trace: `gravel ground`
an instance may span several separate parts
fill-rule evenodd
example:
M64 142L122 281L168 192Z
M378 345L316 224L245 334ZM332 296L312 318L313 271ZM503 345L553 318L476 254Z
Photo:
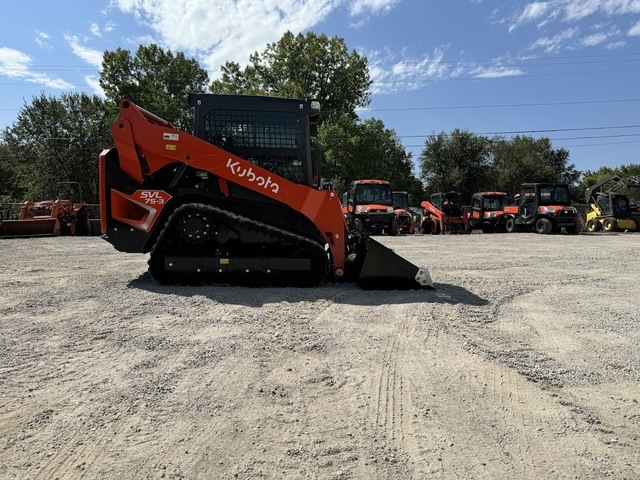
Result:
M638 300L640 234L539 235L523 233L489 235L376 237L415 264L427 266L437 288L429 291L364 291L352 285L329 284L316 288L160 287L147 275L147 256L118 253L101 238L0 239L0 424L0 479L237 479L446 479L637 478L640 467L640 344Z

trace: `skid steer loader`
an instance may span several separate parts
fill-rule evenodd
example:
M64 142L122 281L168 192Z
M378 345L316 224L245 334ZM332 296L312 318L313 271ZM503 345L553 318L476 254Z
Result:
M632 210L629 197L617 190L630 187L640 187L640 177L631 177L624 179L617 175L609 175L586 190L585 199L589 207L586 217L586 231L591 232L603 231L607 233L617 231L640 231L640 214ZM611 187L605 190L605 185Z
M313 286L327 280L355 281L364 288L431 288L432 283L427 270L416 266L361 232L350 231L345 222L339 197L335 191L315 189L309 142L320 111L318 101L234 95L195 94L188 98L194 109L194 135L178 130L169 122L126 100L121 102L120 119L112 125L112 135L116 147L102 152L99 157L100 216L103 235L118 251L149 254L149 272L160 284L195 284L222 283L261 285Z

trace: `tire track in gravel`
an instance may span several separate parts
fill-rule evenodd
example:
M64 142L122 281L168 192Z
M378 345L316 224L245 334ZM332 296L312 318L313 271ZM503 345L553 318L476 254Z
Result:
M516 476L538 478L546 476L557 454L558 443L552 434L541 441L539 432L550 430L556 421L570 421L570 415L545 393L514 371L465 351L459 343L455 330L464 326L457 323L451 328L451 319L456 313L452 305L434 304L431 313L416 313L406 306L397 306L387 318L394 324L380 355L378 372L372 382L371 419L382 431L390 448L403 451L413 467L414 477L456 478L472 476ZM546 410L551 410L550 414L535 414ZM467 458L467 463L461 463L459 458Z

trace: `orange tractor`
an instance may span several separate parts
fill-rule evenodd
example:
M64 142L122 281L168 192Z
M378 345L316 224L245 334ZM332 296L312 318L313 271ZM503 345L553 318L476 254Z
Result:
M115 148L103 151L99 157L100 217L103 237L121 252L149 253L149 272L159 284L228 284L313 286L325 281L353 281L365 288L394 289L432 287L428 270L416 266L362 232L350 229L345 221L339 196L335 191L314 188L311 154L311 134L319 115L318 101L233 95L195 94L188 97L194 109L194 135L178 130L169 122L126 100L121 102L119 119L111 126Z
M43 236L56 236L60 235L67 236L81 236L90 235L91 231L90 217L91 213L88 206L81 201L80 185L76 182L59 182L58 187L59 192L62 185L75 185L80 193L80 203L75 203L71 200L65 199L34 201L25 201L21 207L17 219L8 219L0 221L0 237L9 238Z
M444 192L442 193L435 193L430 196L430 200L421 202L421 206L423 210L423 218L422 229L423 233L440 234L453 234L468 233L466 226L461 200L461 194L458 192Z
M384 232L394 236L399 233L398 219L394 210L392 189L389 181L379 180L357 180L350 183L348 190L343 196L342 208L348 227L361 233L380 234Z

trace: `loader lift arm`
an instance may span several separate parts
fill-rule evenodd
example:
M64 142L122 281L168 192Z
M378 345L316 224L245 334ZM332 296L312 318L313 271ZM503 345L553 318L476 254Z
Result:
M611 182L616 182L607 192L614 193L624 187L640 187L640 177L636 176L631 176L623 179L623 178L617 175L608 175L590 187L585 192L585 199L586 203L591 203L594 192L605 185Z

